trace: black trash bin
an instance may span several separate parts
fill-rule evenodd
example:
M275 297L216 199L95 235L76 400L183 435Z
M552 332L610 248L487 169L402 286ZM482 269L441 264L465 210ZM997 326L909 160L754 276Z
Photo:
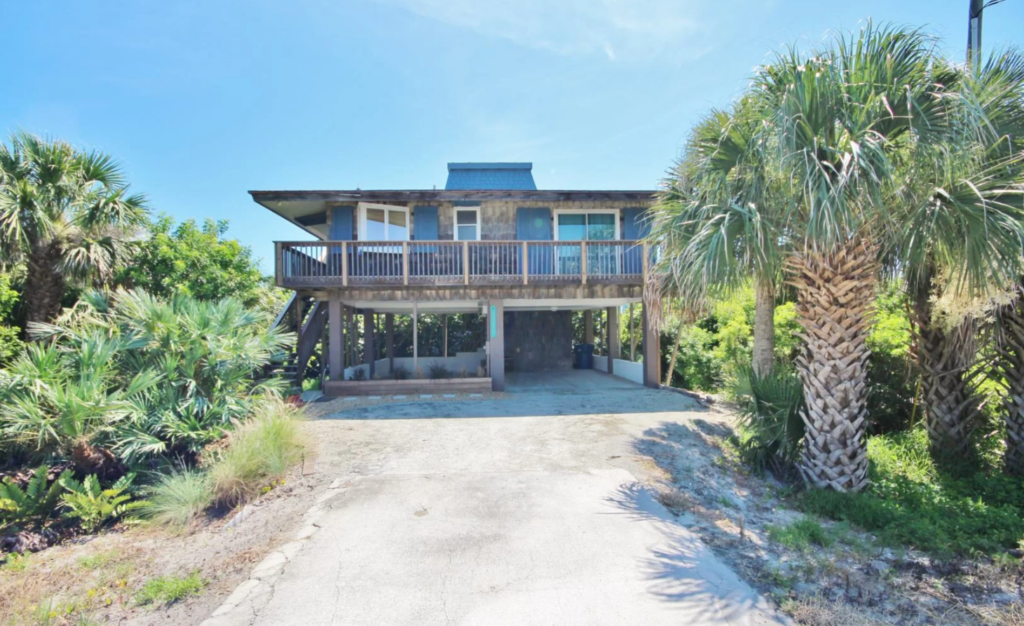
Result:
M576 344L574 347L574 369L593 369L593 360L594 344Z

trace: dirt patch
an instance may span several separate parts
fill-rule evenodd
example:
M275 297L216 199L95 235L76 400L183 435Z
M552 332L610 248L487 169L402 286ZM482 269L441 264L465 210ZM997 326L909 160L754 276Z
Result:
M244 519L229 525L233 515L209 520L187 533L173 533L161 528L142 526L116 529L99 535L79 538L39 552L11 560L0 568L0 624L69 624L92 623L194 625L206 619L269 551L292 538L303 513L310 507L330 477L323 471L304 476L300 465L277 487L248 505ZM174 601L139 604L139 592L149 582L160 577L184 578L196 572L203 582L199 592ZM311 458L304 464L308 471L312 465Z
M812 625L939 624L982 624L999 626L1024 623L1024 569L1018 561L996 562L990 559L935 560L922 553L881 546L872 535L847 525L809 517L786 506L786 495L792 489L769 478L763 479L750 474L735 457L728 443L734 418L724 411L713 411L689 422L664 424L648 430L633 443L636 451L650 459L648 476L663 504L760 592L771 598L799 623Z

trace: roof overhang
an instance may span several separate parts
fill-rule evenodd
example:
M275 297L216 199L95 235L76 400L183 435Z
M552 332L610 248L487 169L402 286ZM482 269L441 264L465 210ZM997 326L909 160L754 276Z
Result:
M248 192L256 202L318 238L323 239L327 238L326 214L328 207L361 202L396 203L402 204L452 202L476 202L502 200L529 202L553 202L598 201L647 204L653 201L656 191L650 190L358 190L252 190Z
M433 202L476 200L572 201L616 201L639 202L651 201L657 192L652 190L346 190L260 191L248 191L257 203L263 204L269 201L319 201L340 203L366 201Z

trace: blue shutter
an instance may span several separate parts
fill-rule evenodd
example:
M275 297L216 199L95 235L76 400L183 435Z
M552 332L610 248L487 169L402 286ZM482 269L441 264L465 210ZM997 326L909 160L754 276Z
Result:
M435 241L439 239L438 215L438 208L434 206L415 206L413 216L414 234L413 239L420 241Z
M650 226L647 220L646 208L627 208L623 210L624 221L623 234L623 240L636 240L644 238L649 234Z
M552 234L551 211L547 208L517 208L517 240L552 240Z
M623 235L623 240L638 240L648 236L651 226L647 220L648 216L647 209L641 208L627 208L622 210L624 218ZM642 274L642 248L635 247L625 251L624 264L624 274Z
M553 239L552 230L551 211L547 208L517 208L517 239L523 241L549 241ZM528 251L528 270L531 275L549 275L554 273L554 260L551 247L530 247Z
M354 207L350 206L339 206L331 208L331 223L329 235L329 240L336 241L346 241L353 240Z

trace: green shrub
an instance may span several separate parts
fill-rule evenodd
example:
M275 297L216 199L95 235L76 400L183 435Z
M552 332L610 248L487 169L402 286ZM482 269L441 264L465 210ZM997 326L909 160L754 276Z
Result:
M147 581L134 597L139 606L155 603L161 603L168 604L193 595L198 595L203 588L207 585L207 581L201 578L197 570L183 577L175 576L168 576L158 577Z
M875 318L867 339L867 344L871 351L871 357L868 362L868 408L871 431L875 433L886 433L906 430L911 426L916 392L916 376L910 354L910 348L912 339L910 322L906 310L906 299L898 284L892 283L881 287L877 298Z
M410 378L410 374L409 370L405 367L401 365L395 365L391 372L391 375L394 380L405 380Z
M109 488L103 489L96 475L89 475L82 483L68 476L60 482L67 491L60 501L66 509L66 516L78 519L85 532L94 532L109 521L122 518L134 510L145 507L147 503L142 500L133 500L128 491L134 478L134 474L127 474Z
M304 449L304 440L301 429L301 413L278 398L267 395L257 406L254 417L230 434L228 445L218 456L210 469L215 501L223 506L233 506L259 493L262 487L284 476L292 465L301 460Z
M0 272L0 366L4 365L20 353L24 346L19 337L21 331L14 325L13 310L18 298L18 293L11 286L11 276Z
M723 373L723 364L713 353L714 335L699 326L683 326L674 372L673 385L687 389L710 391L717 390L722 383ZM663 339L663 347L667 344L667 348L663 349L663 356L668 360L675 337Z
M66 310L53 326L41 325L34 333L54 340L34 343L9 367L14 380L0 409L0 434L42 457L59 456L81 459L100 458L90 452L112 452L127 464L136 464L162 454L193 459L205 445L221 438L234 420L242 419L252 410L253 398L271 388L280 389L280 380L255 382L252 375L264 367L291 342L291 336L277 328L267 333L265 315L247 311L236 301L202 302L181 295L165 302L141 292L118 292L112 296L96 293L86 293L74 308ZM75 466L82 474L97 473L100 467ZM75 454L75 447L88 447L90 454Z
M197 518L213 501L212 483L208 475L198 470L186 470L162 476L157 483L150 488L147 494L148 505L144 509L145 516L158 524L181 527L185 526Z
M48 467L44 465L37 468L25 487L21 487L10 478L6 478L0 485L0 527L12 526L19 527L32 523L42 524L53 515L58 504L63 490L62 481L70 479L72 472L65 470L58 479L48 486Z
M987 468L971 468L939 469L929 455L927 433L922 427L908 432L870 437L868 443L870 486L864 493L846 494L825 490L810 490L796 498L799 506L808 512L838 520L848 521L875 534L885 543L916 548L941 556L966 555L977 553L996 554L1018 546L1024 535L1024 481L1006 476Z
M677 357L674 380L676 385L691 389L718 391L726 382L736 378L741 367L750 365L753 346L753 329L755 313L755 298L753 288L748 286L737 290L715 303L710 314L692 325L684 326ZM794 357L799 341L795 303L783 303L774 309L774 353L780 362L789 363ZM663 366L667 368L675 338L674 331L662 335L662 350Z
M431 380L447 379L452 377L452 372L442 363L434 363L429 366L429 376Z
M769 376L759 377L749 365L738 368L736 385L733 391L737 403L740 431L738 446L741 458L759 474L768 469L780 475L791 473L800 453L805 427L801 414L804 402L801 382L794 370L779 365Z

